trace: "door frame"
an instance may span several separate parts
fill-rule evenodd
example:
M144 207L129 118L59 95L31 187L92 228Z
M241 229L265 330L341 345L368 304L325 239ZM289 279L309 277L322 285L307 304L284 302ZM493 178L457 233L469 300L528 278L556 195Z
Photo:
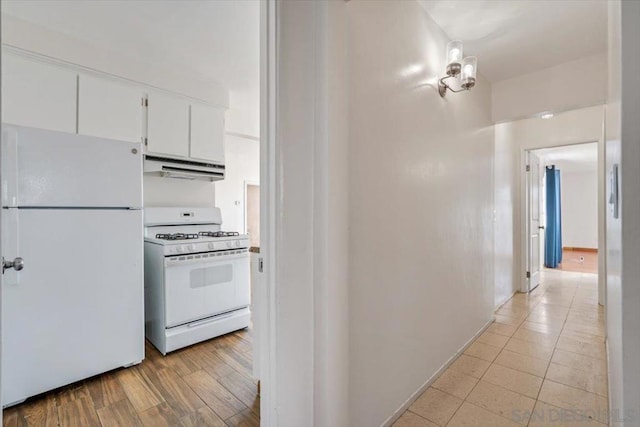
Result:
M4 288L3 279L4 274L0 271L0 424L3 424L3 415L2 404L3 400L2 391L2 364L3 345L2 320L3 316L2 312L3 300L3 292ZM4 240L2 223L3 225L4 210L0 202L0 262L4 263L4 248L2 243ZM0 188L3 188L2 162L0 160ZM4 125L0 123L0 139L2 138L2 134L4 130Z
M253 180L244 180L243 191L244 195L243 214L243 223L244 229L243 234L247 234L248 228L247 199L248 201L248 186L252 185L260 188L260 182Z
M276 181L277 167L277 129L276 125L278 76L277 61L278 38L277 26L278 4L276 0L260 1L260 184L261 195L260 200L261 261L263 268L256 285L264 287L266 296L266 305L263 311L259 356L260 388L261 392L260 409L261 426L278 425L277 411L278 403L276 366L277 368L276 303L277 293L276 268L278 255L276 243L277 239L277 195L278 185Z
M606 295L605 289L606 285L606 272L602 259L606 250L606 228L604 225L604 220L606 216L606 202L605 198L606 190L604 156L604 140L587 140L587 141L564 143L559 143L535 147L524 147L520 149L520 216L520 267L517 273L520 277L518 288L520 292L526 292L527 286L526 270L528 253L527 242L527 175L526 169L527 163L528 153L550 148L565 147L592 143L596 143L598 152L597 165L598 187L598 272L599 304L605 306L605 301L602 295Z

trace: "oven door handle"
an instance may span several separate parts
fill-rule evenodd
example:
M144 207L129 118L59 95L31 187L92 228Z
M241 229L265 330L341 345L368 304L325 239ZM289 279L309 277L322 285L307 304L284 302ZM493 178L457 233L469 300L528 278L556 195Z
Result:
M218 320L222 320L233 316L234 315L233 311L228 313L219 315L214 317L201 320L189 323L187 325L188 328L191 328L218 321Z

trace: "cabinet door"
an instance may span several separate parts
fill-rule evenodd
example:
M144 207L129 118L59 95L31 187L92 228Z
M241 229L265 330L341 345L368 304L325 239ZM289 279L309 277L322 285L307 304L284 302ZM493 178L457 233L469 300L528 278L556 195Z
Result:
M23 126L75 133L77 124L76 117L77 74L73 72L51 65L3 52L2 57L2 122Z
M148 122L147 126L148 143L147 152L151 153L164 154L187 157L189 154L189 103L185 100L168 95L157 93L150 93L148 96Z
M102 78L84 75L79 75L78 133L87 135L133 142L140 142L143 135L142 128L143 108L142 104L143 94L140 88L129 86Z
M190 153L191 157L220 163L224 163L224 110L218 108L195 104L191 104Z

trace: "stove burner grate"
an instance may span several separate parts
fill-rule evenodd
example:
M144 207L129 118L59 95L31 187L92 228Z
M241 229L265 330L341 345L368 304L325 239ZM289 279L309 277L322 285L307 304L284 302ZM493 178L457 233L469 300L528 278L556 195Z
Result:
M213 237L230 237L239 236L239 232L232 232L218 231L216 232L204 231L199 233L200 236Z
M183 240L198 239L200 235L196 234L174 233L172 234L156 234L156 238L163 240Z

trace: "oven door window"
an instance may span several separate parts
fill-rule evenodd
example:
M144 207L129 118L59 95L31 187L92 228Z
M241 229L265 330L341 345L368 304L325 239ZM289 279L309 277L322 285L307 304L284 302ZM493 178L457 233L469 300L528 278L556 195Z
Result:
M229 263L221 265L211 266L200 268L195 268L190 271L190 286L192 289L218 285L228 283L233 281L233 264Z
M166 321L167 327L177 326L211 316L247 306L250 302L249 265L248 253L243 256L224 258L196 263L175 264L167 266L165 271Z

